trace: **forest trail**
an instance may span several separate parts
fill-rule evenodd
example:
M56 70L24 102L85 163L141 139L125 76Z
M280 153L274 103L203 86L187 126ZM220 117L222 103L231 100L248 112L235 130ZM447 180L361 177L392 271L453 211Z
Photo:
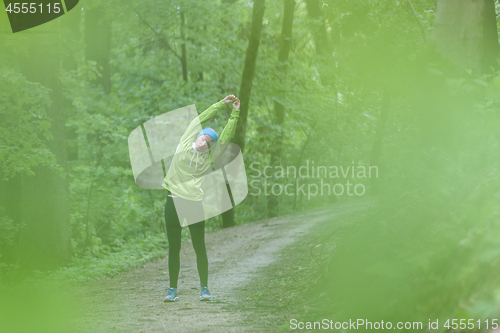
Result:
M209 287L213 297L212 302L199 302L199 282L194 251L191 244L184 243L181 252L181 267L179 286L180 301L172 303L163 303L168 282L167 258L158 260L108 279L86 283L76 288L80 313L73 326L77 332L250 332L255 330L247 324L252 317L258 315L245 306L245 297L242 291L243 287L252 288L251 284L259 269L272 265L279 257L281 251L320 223L335 223L337 217L350 213L357 212L367 207L367 200L359 200L351 202L333 205L329 207L237 226L206 234L206 240L209 263Z

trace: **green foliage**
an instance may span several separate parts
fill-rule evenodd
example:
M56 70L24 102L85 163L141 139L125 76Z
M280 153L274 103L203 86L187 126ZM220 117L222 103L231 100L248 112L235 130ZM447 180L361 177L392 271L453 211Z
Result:
M126 241L118 239L108 245L102 245L99 250L100 254L98 257L86 256L75 258L70 266L62 268L50 274L50 278L65 283L81 282L113 276L125 270L165 256L165 249L167 245L166 238L161 235L153 235L143 238L138 238ZM43 273L36 278L44 277Z
M15 243L16 238L21 227L20 225L15 224L13 220L4 214L5 209L0 206L0 259L2 256L2 249L12 247Z
M384 182L379 205L338 232L331 232L324 242L330 248L335 250L328 263L328 272L323 275L315 290L320 297L314 300L321 305L315 308L318 318L333 317L337 320L363 317L369 320L406 321L455 318L495 318L498 314L497 278L499 270L499 222L498 198L500 194L498 137L499 120L498 105L499 88L496 84L500 72L478 78L472 76L470 71L452 72L444 65L443 59L431 58L432 62L422 76L412 75L419 80L412 87L430 85L429 90L390 90L393 97L391 124L387 127L382 160ZM418 103L417 99L424 99L426 103ZM431 112L421 106L432 107ZM424 136L433 135L431 141Z
M20 173L25 173L29 175L35 175L31 168L38 165L50 166L58 170L54 156L49 150L46 145L47 140L51 140L52 136L50 132L51 121L47 116L46 110L52 103L48 95L48 90L39 83L29 82L25 77L14 70L3 68L0 72L0 87L4 87L0 90L0 129L1 133L0 148L0 166L6 180Z

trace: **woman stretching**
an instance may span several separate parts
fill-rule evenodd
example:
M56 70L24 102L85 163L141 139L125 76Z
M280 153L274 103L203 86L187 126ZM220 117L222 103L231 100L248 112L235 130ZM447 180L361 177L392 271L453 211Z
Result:
M205 222L202 201L204 192L200 187L207 170L211 170L210 145L216 142L228 142L234 136L239 114L240 100L232 94L212 105L191 122L182 137L164 181L163 185L167 190L167 198L165 208L165 217L169 249L168 260L170 287L164 301L170 302L179 300L177 285L180 267L181 232L185 217L189 226L193 247L196 253L197 265L201 286L201 292L200 301L211 300L211 296L208 287L208 263L204 235ZM205 128L199 133L199 127L203 128L212 117L229 103L233 103L233 109L230 117L220 136L212 128ZM196 221L196 223L189 224L190 221Z

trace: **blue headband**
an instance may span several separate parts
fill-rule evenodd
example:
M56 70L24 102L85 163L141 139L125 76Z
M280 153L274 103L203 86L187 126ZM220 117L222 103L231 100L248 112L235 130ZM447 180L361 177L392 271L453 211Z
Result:
M218 135L213 129L209 128L206 128L202 130L198 136L198 137L202 135L206 135L210 136L213 142L216 142L218 139Z

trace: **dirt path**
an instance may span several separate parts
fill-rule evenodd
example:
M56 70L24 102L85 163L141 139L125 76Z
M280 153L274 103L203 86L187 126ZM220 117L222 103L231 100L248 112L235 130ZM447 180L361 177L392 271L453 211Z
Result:
M335 223L336 218L348 213L356 212L366 207L366 202L359 201L334 205L327 209L306 212L239 226L205 235L209 260L209 285L213 298L212 302L198 302L199 282L194 251L191 244L183 244L181 252L181 269L179 281L180 301L175 303L164 303L165 289L168 284L167 261L163 259L159 260L109 279L84 284L77 289L79 307L81 312L74 326L76 332L244 332L255 331L248 323L253 314L251 309L245 309L245 298L242 288L251 284L258 273L275 262L285 247L289 246L319 223Z

